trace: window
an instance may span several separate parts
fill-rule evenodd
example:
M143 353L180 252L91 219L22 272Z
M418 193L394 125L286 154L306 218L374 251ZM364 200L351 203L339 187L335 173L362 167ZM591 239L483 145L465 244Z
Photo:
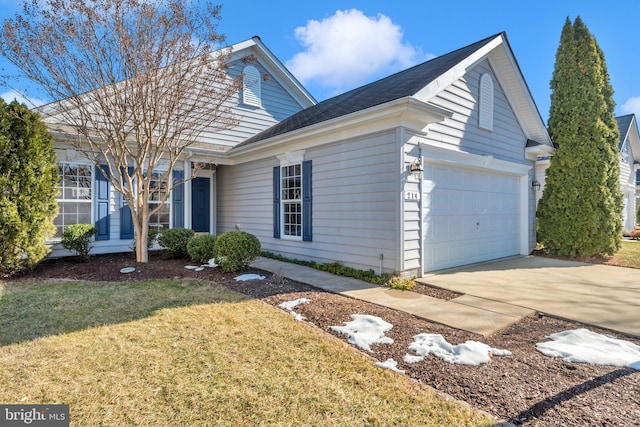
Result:
M494 102L494 84L491 75L485 73L480 77L479 94L479 127L484 130L493 131Z
M274 167L273 174L273 190L274 194L273 203L274 238L288 238L306 241L312 241L312 161L302 161L303 152L296 152L278 156L281 161L281 166Z
M260 73L255 66L246 66L243 71L243 104L259 107L261 106L261 82Z
M156 230L161 232L170 228L170 198L166 196L166 200L163 202L163 198L167 195L168 189L168 183L166 179L163 179L164 172L153 172L150 184L150 193L148 202L149 213L160 205L161 205L160 209L149 218L149 228Z
M302 237L302 187L301 164L297 164L284 167L282 167L281 174L282 204L283 219L282 224L283 235L286 236Z
M61 163L58 165L59 181L59 193L57 198L59 206L59 215L53 220L57 230L54 238L61 238L65 228L70 225L75 224L92 224L92 166L70 163Z

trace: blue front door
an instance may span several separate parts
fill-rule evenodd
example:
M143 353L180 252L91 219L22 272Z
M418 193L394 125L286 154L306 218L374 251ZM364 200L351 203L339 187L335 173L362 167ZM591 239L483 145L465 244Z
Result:
M194 178L192 181L192 229L196 232L210 232L210 207L211 203L210 196L210 178Z

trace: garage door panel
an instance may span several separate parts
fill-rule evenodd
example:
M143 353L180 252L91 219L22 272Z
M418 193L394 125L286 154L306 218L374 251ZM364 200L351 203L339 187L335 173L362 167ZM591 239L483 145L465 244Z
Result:
M513 255L519 253L519 177L515 176L445 165L430 165L425 166L423 189L423 223L425 262L425 270L430 271L483 261Z

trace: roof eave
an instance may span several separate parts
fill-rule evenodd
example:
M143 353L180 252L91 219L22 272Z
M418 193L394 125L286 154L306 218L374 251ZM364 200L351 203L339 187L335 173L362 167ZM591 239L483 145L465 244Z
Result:
M228 153L229 157L243 161L251 159L257 155L264 157L261 153L270 148L301 145L297 149L320 145L334 141L337 137L344 139L377 132L398 127L402 127L418 133L424 132L429 124L439 122L452 116L452 112L428 103L423 102L411 96L407 96L384 104L375 106L346 115L312 125L251 144L233 149Z

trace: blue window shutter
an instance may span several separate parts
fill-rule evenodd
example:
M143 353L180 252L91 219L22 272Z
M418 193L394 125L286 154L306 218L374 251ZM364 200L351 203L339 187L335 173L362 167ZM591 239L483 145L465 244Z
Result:
M133 219L131 213L131 208L123 200L120 210L120 239L130 239L134 238L135 228L134 230ZM129 175L131 175L133 171L134 167L129 167L128 170Z
M303 206L302 210L303 216L302 221L303 229L302 233L303 241L312 241L312 160L302 161L302 190Z
M173 224L173 228L180 227L184 227L184 184L181 184L173 188L172 195ZM174 182L178 182L183 180L184 175L183 171L177 170L173 170L173 176Z
M280 167L278 166L273 168L273 234L274 238L281 238L280 231Z
M109 221L110 217L109 212L109 183L108 178L104 176L98 168L95 168L96 174L95 173L96 193L96 220L95 225L97 229L95 240L110 240L110 232ZM108 173L107 165L102 165L102 168Z

